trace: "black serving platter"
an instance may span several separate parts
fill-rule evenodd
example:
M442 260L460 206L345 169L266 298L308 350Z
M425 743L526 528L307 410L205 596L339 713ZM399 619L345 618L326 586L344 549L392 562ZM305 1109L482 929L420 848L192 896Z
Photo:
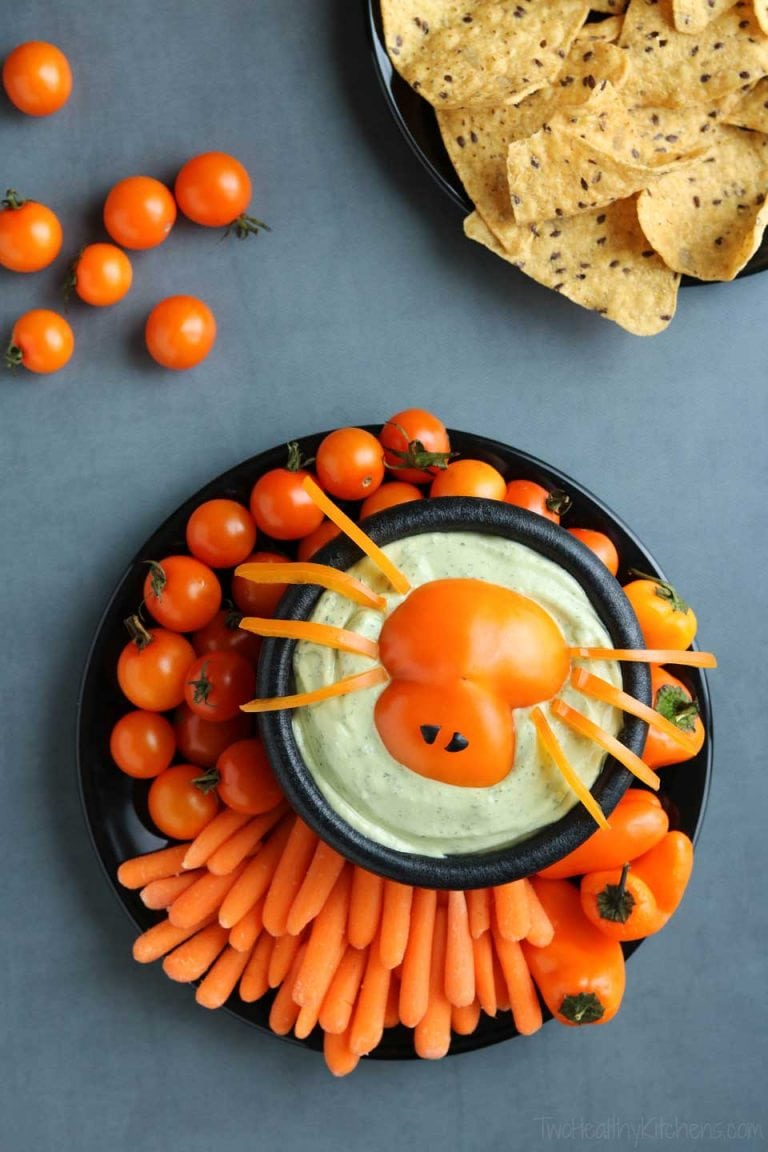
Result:
M109 755L109 735L115 722L129 708L116 683L116 661L127 639L123 622L140 604L147 560L185 551L185 525L192 511L204 500L225 496L247 502L251 488L261 473L285 463L286 448L280 445L240 463L206 485L175 510L148 539L133 559L110 597L92 643L82 681L78 708L77 759L80 792L88 831L107 880L138 931L144 931L161 917L145 908L137 893L123 888L116 881L117 868L125 859L166 846L168 841L153 829L146 811L147 783L130 779L116 768ZM502 443L452 429L451 445L459 454L485 460L501 470L507 479L526 478L570 493L573 503L564 525L594 528L611 536L621 558L620 581L625 582L632 567L661 577L665 576L648 550L608 507L571 478L538 459ZM671 825L697 839L707 801L712 763L713 738L710 696L703 671L671 667L699 701L707 738L700 754L690 762L662 769L662 801L670 813ZM510 1013L501 1013L494 1020L483 1015L478 1030L471 1036L454 1036L451 1048L452 1055L485 1047L517 1036ZM403 1027L388 1030L372 1057L379 1059L414 1058L412 1035ZM226 1006L234 1015L272 1036L268 1023L270 998L248 1005L234 995ZM318 433L299 440L303 455L312 457L325 433ZM323 1039L317 1030L303 1042L287 1037L291 1042L320 1051ZM638 943L625 946L629 956ZM270 547L261 537L259 547Z
M391 114L401 133L418 159L444 194L450 198L465 217L475 209L451 162L442 140L436 118L430 104L417 94L393 68L385 47L380 0L365 0L374 67ZM737 278L742 278L768 270L768 231L760 246L747 264L738 274ZM684 276L681 282L683 286L702 285L710 282Z

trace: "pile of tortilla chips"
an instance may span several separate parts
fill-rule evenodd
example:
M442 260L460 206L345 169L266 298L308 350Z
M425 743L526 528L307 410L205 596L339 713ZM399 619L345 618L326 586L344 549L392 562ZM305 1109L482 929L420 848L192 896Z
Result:
M465 233L543 284L641 336L664 330L674 315L681 273L705 280L732 280L759 247L768 218L768 0L381 0L386 44L394 67L434 108L449 156L476 210L465 220ZM593 12L608 13L604 19L587 21Z

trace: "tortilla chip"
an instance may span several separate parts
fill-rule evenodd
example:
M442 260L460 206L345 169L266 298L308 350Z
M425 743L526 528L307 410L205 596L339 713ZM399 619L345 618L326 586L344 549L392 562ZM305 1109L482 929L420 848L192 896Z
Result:
M675 28L679 31L689 34L694 34L702 31L715 19L725 11L734 6L735 0L672 0L673 18Z
M625 86L628 97L633 97L636 103L676 107L711 103L753 81L768 73L768 40L759 29L751 4L741 0L707 26L706 30L694 37L676 30L673 25L671 0L662 0L649 6L645 0L631 0L624 22L620 43L631 55L631 70Z
M671 268L706 281L733 279L757 249L768 220L768 136L726 126L716 129L716 146L713 151L684 170L666 176L640 196L638 203L639 220L648 241Z
M754 130L763 133L768 133L768 78L764 78L732 107L727 112L724 117L726 123Z
M589 5L585 0L560 0L555 4L545 0L481 0L465 7L461 16L426 34L420 49L398 66L403 76L420 94L438 109L515 102L548 83L558 72L576 35L588 15Z
M599 42L616 43L620 36L623 23L623 16L616 15L597 22L586 23L579 33L576 42L585 42L594 43ZM626 3L622 3L619 9L623 12L626 7ZM594 3L590 6L594 8Z
M639 226L635 200L616 201L608 208L568 219L539 225L516 255L510 254L477 212L465 219L465 234L514 264L536 281L559 292L580 305L614 321L635 335L651 335L663 330L670 322L675 312L679 279L648 246Z
M762 31L768 36L768 2L765 0L754 0L755 15Z
M441 28L459 21L463 15L470 14L478 0L380 0L386 48L391 60L397 71L403 74L403 69L422 50L428 36Z

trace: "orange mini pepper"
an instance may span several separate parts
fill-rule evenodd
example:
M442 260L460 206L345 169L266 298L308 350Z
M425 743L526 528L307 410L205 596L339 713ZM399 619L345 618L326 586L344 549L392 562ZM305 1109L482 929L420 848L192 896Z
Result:
M649 728L643 758L650 768L655 769L682 762L697 755L703 745L705 737L704 726L699 716L699 706L683 683L662 667L653 666L651 670L652 698L653 708L690 736L692 746L690 752L659 729Z
M562 859L542 870L539 875L546 879L562 879L600 870L618 868L646 852L662 839L668 830L668 818L655 794L640 788L629 788L609 817L611 828L598 830L581 845Z

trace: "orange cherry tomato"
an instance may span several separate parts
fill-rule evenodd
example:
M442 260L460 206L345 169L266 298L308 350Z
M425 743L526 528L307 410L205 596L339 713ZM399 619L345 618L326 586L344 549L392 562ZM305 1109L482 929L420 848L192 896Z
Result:
M238 609L246 616L272 617L280 600L286 589L286 584L256 584L236 575L232 579L232 597ZM290 558L284 554L267 551L257 551L246 557L244 563L281 563L288 562Z
M110 306L120 301L128 292L132 286L133 271L130 259L120 248L108 243L95 243L85 247L74 262L72 270L72 285L78 297L86 303L98 307Z
M380 439L385 451L386 467L394 472L398 480L415 484L430 483L437 469L445 468L451 453L449 437L444 424L434 414L422 409L414 408L401 411L392 416L383 426Z
M188 640L177 633L160 628L147 630L135 623L131 628L135 636L123 649L118 660L117 675L119 686L124 694L137 708L154 712L164 712L176 707L183 701L188 671L195 660L195 652Z
M117 183L110 191L104 204L104 221L107 232L117 244L130 249L144 250L157 246L165 240L173 227L176 217L176 204L169 189L159 181L151 177L141 176L130 176Z
M235 651L246 658L254 666L257 662L261 646L261 638L239 627L243 614L238 610L231 608L220 610L207 625L193 634L191 640L197 654L202 655L215 651Z
M423 499L423 493L413 484L401 481L393 481L382 484L377 491L363 501L360 510L360 520L378 512L401 504Z
M503 477L497 469L483 461L471 459L460 459L451 463L434 477L430 490L430 497L464 496L503 500L505 495L506 485Z
M151 819L161 833L173 839L182 840L192 840L213 819L219 808L219 801L215 792L207 792L196 786L195 782L200 776L199 767L192 765L176 765L167 769L154 779L148 793L148 806Z
M239 713L229 721L215 722L204 719L185 704L181 704L176 710L173 719L174 731L179 753L185 760L204 768L213 768L221 754L234 742L249 738L251 731L251 719L246 713Z
M340 530L336 524L329 519L324 519L318 528L300 541L297 550L297 559L302 562L309 560L327 543L339 536Z
M331 495L340 500L359 500L376 491L381 484L384 476L383 447L374 435L361 428L349 427L335 430L325 437L317 450L315 465L319 483Z
M686 650L695 638L697 627L697 620L693 611L671 584L656 578L640 578L624 586L624 591L637 617L646 647L650 649L661 649Z
M166 298L155 305L148 317L145 328L145 338L147 349L154 360L166 369L184 370L195 366L207 357L213 346L216 336L216 323L213 313L203 301L191 296L179 295Z
M48 374L56 372L67 364L74 352L74 335L68 322L56 312L43 309L35 309L24 314L15 322L10 343L5 355L6 365L10 367L21 365L33 373Z
M613 575L617 575L619 564L619 556L615 546L608 536L601 532L589 529L577 528L570 528L569 533L581 542L598 556Z
M174 190L179 209L191 220L203 226L233 228L240 239L268 227L246 213L252 193L251 180L245 167L234 157L223 152L213 151L193 157L184 164L177 176Z
M215 771L217 791L222 802L228 807L243 814L258 815L269 811L277 806L283 798L283 793L275 778L262 742L257 739L247 739L231 744L221 755L217 761Z
M222 596L221 588L218 579L211 569L196 558L181 555L168 557L159 563L152 562L145 580L143 592L146 607L158 623L164 627L177 632L197 631L210 622L219 610Z
M244 657L233 651L216 651L198 658L188 671L184 694L188 707L203 719L214 722L228 721L238 716L240 706L255 697L256 679L254 669Z
M18 110L32 116L46 116L59 110L68 100L72 86L72 75L69 63L63 52L53 44L42 41L30 41L17 46L8 56L3 64L2 81L8 97Z
M271 469L259 478L253 487L250 498L250 509L259 530L278 540L295 540L309 535L321 524L324 515L303 487L303 481L309 474L301 465L301 457L298 443L292 441L288 446L288 467Z
M63 234L60 222L51 209L35 201L21 199L13 189L9 189L0 205L0 266L13 271L26 273L38 271L49 266L57 257L62 246Z
M561 516L570 508L571 501L567 494L558 490L551 491L541 485L529 480L519 479L507 483L505 494L503 498L506 502L541 515L559 525Z
M650 768L655 769L686 761L699 753L704 743L705 729L699 714L698 704L684 684L665 669L657 666L651 666L652 701L654 709L690 736L693 746L690 752L657 728L649 727L643 759Z
M150 778L156 776L170 765L176 749L176 740L172 726L166 718L156 713L139 710L130 712L119 719L112 730L110 738L110 753L117 766L126 774L135 778Z
M214 568L232 567L243 562L252 551L256 541L256 527L248 509L236 501L228 499L212 499L201 504L192 514L187 522L186 541L190 552L200 560Z

